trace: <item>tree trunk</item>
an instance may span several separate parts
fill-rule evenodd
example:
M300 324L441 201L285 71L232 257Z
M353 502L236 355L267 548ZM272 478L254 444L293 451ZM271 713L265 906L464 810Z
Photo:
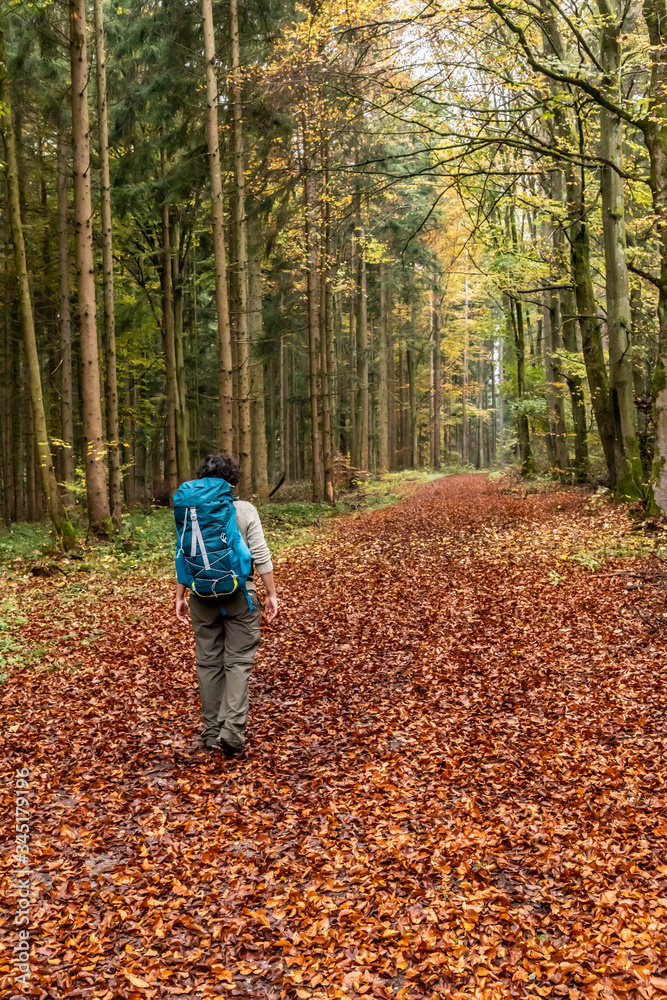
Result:
M637 434L633 386L632 359L630 347L631 329L629 278L626 259L626 242L623 179L618 172L623 166L623 128L619 116L600 108L600 152L604 161L601 168L601 202L605 264L610 403L615 435L616 495L622 499L633 499L644 495L645 487ZM605 73L604 86L609 98L621 103L621 39L624 17L620 0L597 0L601 17L600 60Z
M581 332L583 352L592 404L600 438L608 469L612 488L616 487L615 446L614 424L610 403L608 380L603 351L600 320L598 316L590 268L590 249L585 207L582 202L582 185L573 169L567 172L568 204L570 212L570 239L572 274L575 287L576 304Z
M380 472L386 472L390 468L389 445L389 367L390 363L389 348L389 294L387 268L381 261L379 274L380 286L380 307L378 361L379 374L378 387L378 466Z
M170 500L178 486L178 461L176 424L179 405L176 366L174 301L173 294L169 205L165 202L162 207L162 335L165 360L165 371L167 414L165 434L165 448L164 471ZM166 156L166 152L163 147L162 166L164 175Z
M577 482L585 482L588 476L589 462L587 435L587 419L583 385L583 380L575 365L568 364L563 371L569 389L575 438L574 447L574 474ZM571 355L579 354L577 338L577 312L574 289L567 288L560 291L560 302L563 344L566 351Z
M33 522L39 520L40 516L39 505L39 498L41 494L38 471L39 461L36 455L37 446L32 407L30 406L27 411L27 434L25 440L26 495L27 520ZM30 371L30 363L28 365Z
M312 498L314 502L322 501L324 494L324 476L319 414L320 366L318 282L318 256L315 227L315 215L316 209L310 160L307 152L305 167L305 174L303 183L306 260L308 270L307 279L308 352L309 358L309 378L311 425L311 462ZM304 146L309 152L309 142L304 119Z
M350 286L348 308L348 353L347 408L348 417L347 432L347 449L350 455L350 463L354 468L359 468L359 458L355 451L357 439L356 426L356 400L357 396L356 373L356 320L357 266L354 240L352 240L350 258Z
M97 99L99 134L103 278L103 343L105 364L106 430L109 471L109 493L111 517L116 531L121 529L121 482L115 320L112 219L111 204L108 123L105 41L102 0L94 0L96 57Z
M433 321L433 368L434 380L433 403L433 439L434 443L433 454L433 468L437 470L441 469L441 421L442 399L441 354L440 342L441 334L440 299L438 286L433 288L432 299Z
M547 346L550 358L553 382L553 403L554 409L555 451L557 464L562 476L566 475L569 469L569 451L568 446L564 398L567 391L559 354L562 348L562 318L560 310L560 299L557 291L551 291L549 309L551 317L551 337Z
M465 280L464 297L464 341L462 371L462 395L461 418L462 433L461 442L461 461L464 466L468 464L469 460L468 435L467 404L468 374L469 323L469 295L468 276L466 272Z
M654 445L652 424L650 414L652 401L651 390L651 352L650 339L647 332L647 318L642 299L642 285L638 282L632 286L630 294L632 333L631 339L632 347L632 362L635 403L637 414L638 435L640 454L645 482L650 482ZM636 247L636 242L633 233L628 229L627 234L628 247Z
M2 405L0 427L0 433L2 437L3 457L2 512L5 523L9 526L16 518L15 473L14 466L14 439L18 429L15 417L15 401L12 389L14 382L14 346L12 326L12 289L10 285L10 261L9 238L6 234L5 244L4 285L4 310L2 355L3 359L1 389ZM4 65L0 60L0 73Z
M535 472L536 467L531 447L529 422L525 407L525 333L523 304L518 299L510 298L508 303L514 339L515 353L517 368L517 435L521 468L521 474L525 476ZM513 205L507 210L507 230L513 246L517 248L518 244L515 209Z
M328 160L328 144L324 141L322 149L322 159L324 166L324 185L322 193L323 211L323 242L321 260L320 352L321 381L322 397L322 426L324 493L329 503L334 505L332 423L331 408L332 384L331 374L332 364L332 298L330 268L330 243L331 235Z
M358 259L358 283L356 335L357 409L355 424L357 439L358 466L363 470L369 470L369 364L367 302L367 277L363 230L360 219L357 225L358 239L357 243Z
M186 399L187 389L184 356L183 331L184 305L184 294L182 269L184 265L180 258L180 225L175 221L169 243L173 246L173 252L171 257L174 328L174 357L177 406L175 416L176 452L179 484L189 479L191 474L188 435L188 419Z
M655 212L658 218L661 250L661 267L659 283L658 316L659 331L657 356L652 387L653 409L652 417L655 430L655 448L652 473L653 501L650 505L667 512L667 95L667 29L663 38L661 25L667 25L667 4L662 0L645 0L644 10L651 9L651 21L647 18L652 47L651 56L662 72L658 75L661 89L653 82L651 89L654 96L651 103L651 114L655 119L644 133L651 163L650 178ZM657 76L655 64L651 77Z
M497 422L498 438L497 443L500 465L504 466L504 400L503 396L504 388L504 341L501 335L499 340L498 361L498 379L497 402Z
M649 505L667 512L667 3L663 0L643 0L643 11L651 46L648 54L651 70L648 92L648 113L642 127L650 161L650 173L649 178L660 241L661 261L659 284L658 317L659 329L658 348L652 388L653 408L652 421L655 428L655 450L652 474L653 496Z
M58 137L57 158L58 247L59 267L60 368L60 414L61 456L60 465L63 501L66 507L74 506L74 498L71 488L74 482L73 418L72 346L71 331L68 220L67 171L67 144L64 134L60 133Z
M109 535L112 530L104 464L105 452L102 412L96 310L93 245L88 96L89 69L87 55L86 5L84 0L70 0L70 42L73 156L74 215L79 314L83 429L88 517L93 535Z
M506 296L506 308L508 315L509 325L513 335L517 368L517 431L518 449L522 475L529 475L535 471L535 464L530 443L530 429L524 402L525 398L525 340L523 304Z
M70 547L75 541L74 533L65 513L56 480L48 437L38 353L20 206L18 167L11 109L10 90L3 29L0 22L0 103L4 108L2 123L6 160L6 174L10 220L24 344L28 367L28 383L31 407L31 422L34 438L28 443L31 448L36 441L37 457L40 469L41 486L46 499L50 517L56 530L66 547Z
M498 428L498 405L499 401L496 386L496 361L495 338L491 350L490 377L491 401L491 409L492 413L489 437L489 463L491 466L495 465L497 452Z
M555 357L559 344L558 330L560 325L560 302L556 293L547 291L542 294L544 299L542 332L546 382L546 399L550 446L550 458L553 464L555 478L564 479L569 465L562 388L562 381Z
M388 452L389 462L388 469L393 470L397 469L398 430L398 382L394 350L393 321L393 313L391 289L388 288L386 316L386 356L388 391Z
M406 347L406 360L408 384L409 412L409 467L415 469L419 467L419 456L417 418L416 391L416 376L415 367L414 350Z
M265 407L264 368L260 350L262 335L262 278L261 267L256 249L249 263L249 303L250 337L252 351L251 382L252 468L252 484L253 492L262 503L268 501L269 493L269 486L267 464L267 441ZM275 434L273 440L275 448Z
M405 351L403 342L399 339L397 365L398 398L397 429L397 467L403 469L407 468L408 464L409 420L408 392L407 387L407 374L405 368Z
M226 452L232 451L232 355L227 282L227 271L222 186L220 160L218 120L218 86L216 70L215 40L212 11L212 0L202 0L202 9L206 73L207 117L207 141L210 177L213 244L215 264L215 295L218 336L219 394L219 439L221 449Z
M289 482L290 480L289 450L287 436L288 413L286 395L286 376L285 353L284 331L281 324L280 331L279 354L279 425L281 465L277 472L277 478L282 473Z
M428 401L429 405L428 414L428 429L429 449L428 468L434 468L436 447L435 442L434 430L435 418L435 375L434 368L435 364L434 339L434 314L433 301L434 291L431 287L429 306L429 333L428 348L429 382Z
M24 462L24 454L25 422L19 419L14 421L13 448L13 459L15 510L16 520L24 519L25 513ZM18 387L18 401L21 412L25 412L25 380L22 368L22 354L20 342L14 340L12 354L12 375L11 384ZM0 71L1 73L3 64L0 58Z
M235 267L238 295L237 334L239 378L239 459L241 467L239 490L242 496L249 496L252 488L252 468L250 412L250 370L248 312L248 268L247 235L245 212L245 189L241 81L237 0L230 0L230 23L232 66L233 143L234 179L235 183L234 218L236 237L236 256Z
M514 307L516 320L515 327L515 347L517 363L517 383L519 400L518 423L518 434L522 475L529 475L535 471L535 463L531 448L529 424L524 402L525 396L525 344L523 304L516 300Z

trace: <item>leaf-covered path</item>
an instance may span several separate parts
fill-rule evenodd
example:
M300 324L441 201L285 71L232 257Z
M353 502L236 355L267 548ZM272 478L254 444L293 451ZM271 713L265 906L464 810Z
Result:
M640 600L610 563L593 574L569 557L592 535L619 530L625 514L614 508L594 509L577 493L512 496L481 476L443 478L396 507L337 522L323 543L289 554L276 569L283 603L281 618L266 631L253 681L250 744L239 762L207 757L197 748L198 708L190 635L173 621L167 585L110 593L80 669L37 674L26 668L8 682L1 697L13 765L31 768L32 995L44 997L440 997L653 997L667 993L667 923L665 633L650 626L664 610L664 591L649 588ZM43 591L44 620L29 623L30 638L56 634L73 656L84 617L52 589Z

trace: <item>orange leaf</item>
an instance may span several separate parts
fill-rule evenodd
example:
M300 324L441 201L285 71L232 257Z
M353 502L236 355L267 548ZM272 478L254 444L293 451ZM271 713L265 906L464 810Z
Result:
M133 986L146 989L150 988L150 984L145 981L127 970L123 969L124 974Z

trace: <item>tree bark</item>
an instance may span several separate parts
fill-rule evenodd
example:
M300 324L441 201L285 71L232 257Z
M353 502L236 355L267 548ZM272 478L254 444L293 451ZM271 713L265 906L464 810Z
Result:
M469 319L469 295L468 276L466 272L465 278L464 299L464 338L462 372L462 394L461 417L462 427L461 450L461 461L464 466L468 464L469 459L468 436L467 401L468 377Z
M650 510L656 508L667 512L667 3L663 0L643 0L643 13L649 36L650 48L647 54L650 66L650 78L647 90L648 112L641 125L650 161L649 179L660 244L661 263L658 284L659 294L657 311L659 331L657 356L653 379L652 392L653 405L652 422L655 429L655 448L652 473L652 496L648 497Z
M600 153L604 160L601 170L601 203L605 262L607 329L609 348L609 378L610 400L615 437L616 494L621 499L633 499L645 495L644 479L636 427L630 342L631 324L629 278L626 257L626 241L623 179L618 172L623 166L623 128L620 117L601 107L600 112ZM600 60L605 73L603 84L605 92L615 102L621 102L621 39L624 17L620 0L597 0L601 21Z
M491 349L490 370L491 410L491 424L489 436L489 463L491 466L495 465L497 453L498 429L498 405L499 401L496 384L496 347L494 338Z
M183 269L185 265L180 256L180 226L176 217L170 238L170 245L174 248L171 256L174 329L174 353L176 392L178 403L175 414L176 454L179 484L189 479L191 474L191 467L188 437L188 416L186 399L187 389L184 355L183 333L184 305Z
M575 438L574 445L574 474L577 482L585 482L588 476L589 462L587 435L587 419L582 376L577 372L576 364L568 364L563 371L569 389ZM577 335L577 312L574 288L567 288L560 291L560 302L563 342L565 350L571 355L579 354Z
M286 394L286 376L284 330L281 324L280 331L279 354L279 425L281 465L277 472L285 476L286 480L290 482L290 473L289 450L287 436L287 426L288 418Z
M348 416L346 439L350 458L350 463L354 468L359 468L359 458L355 451L357 439L356 428L356 400L357 396L356 373L356 318L357 268L354 238L352 238L350 256L350 285L348 307L348 329L347 356L348 360L347 401L346 407Z
M104 26L102 0L94 0L97 96L100 162L103 279L103 344L105 360L106 430L109 473L109 493L111 518L116 531L121 529L121 488L117 372L115 321L112 220L110 180L106 63Z
M515 348L517 363L517 381L519 401L518 422L518 434L522 475L528 475L534 472L536 467L530 442L530 432L528 418L525 408L525 341L523 304L517 300L514 304L515 320Z
M255 251L249 263L249 304L250 338L252 351L251 382L252 468L252 484L253 492L262 503L269 500L269 487L267 461L267 444L264 379L264 367L260 352L260 347L262 336L262 276L260 262ZM273 438L275 448L275 434Z
M75 542L74 533L65 513L56 480L49 443L31 296L20 204L18 168L11 110L11 100L3 28L0 21L0 102L4 107L4 115L1 119L6 157L6 169L10 222L19 295L19 302L24 344L28 367L28 383L31 407L31 422L40 470L41 486L47 502L49 514L56 531L67 548ZM28 447L34 447L32 438Z
M390 467L389 440L389 367L390 363L389 348L389 300L388 275L386 265L381 261L379 274L381 299L380 304L378 359L379 378L378 383L378 466L380 472L387 472Z
M399 415L400 443L400 467L404 469L410 467L410 449L411 443L408 374L406 364L407 345L399 341L398 363L399 385Z
M437 470L441 469L441 421L442 399L441 352L440 342L441 338L441 322L439 289L436 284L433 289L432 296L433 324L433 376L434 380L433 401L433 442L433 468Z
M325 140L322 145L322 160L324 167L324 183L322 191L322 217L323 241L321 257L320 345L320 365L321 369L323 468L325 498L330 504L334 505L332 411L332 344L333 336L332 295L330 269L331 233L328 158L328 144Z
M508 302L514 339L515 355L517 366L517 434L521 467L521 474L525 476L533 473L536 467L530 441L530 430L528 418L525 407L525 333L523 305L521 301L510 297ZM514 247L518 246L515 210L513 205L507 210L507 226L508 234Z
M637 281L632 286L630 294L632 333L631 339L634 398L637 415L638 437L640 454L645 482L650 482L654 447L653 425L651 419L652 398L651 385L652 356L651 343L647 330L647 317L643 302L641 282ZM627 242L629 247L636 247L636 242L633 232L627 229Z
M497 430L498 434L497 443L500 465L504 466L504 400L503 396L504 388L504 341L501 335L499 340L498 351L498 378L497 401Z
M506 310L508 317L508 323L513 335L516 362L517 366L517 434L519 457L522 475L531 475L535 470L535 463L530 442L530 431L528 417L525 408L525 335L523 307L522 303L506 296Z
M311 425L311 462L312 498L314 502L322 501L324 494L324 477L319 405L320 383L319 309L318 292L318 254L316 238L316 208L310 159L309 140L304 119L304 146L307 151L303 184L304 202L304 216L307 275L307 299L309 378Z
M409 414L409 466L414 469L418 468L419 464L418 429L417 424L416 383L416 378L414 350L410 348L406 348L406 360L408 384Z
M605 265L605 290L607 309L607 334L609 341L609 384L611 412L614 425L615 445L616 492L619 499L633 499L644 495L644 479L637 436L632 375L630 296L630 286L626 257L625 210L623 191L623 179L618 172L623 166L623 126L619 116L600 108L600 153L603 158L600 187ZM603 83L605 92L614 101L621 102L621 35L624 21L620 0L598 0L600 15L600 61L605 72Z
M176 369L174 303L173 293L169 205L165 202L162 207L162 266L161 270L162 288L162 335L165 360L165 373L167 412L165 435L164 472L170 499L178 487L179 477L176 424L179 405ZM162 163L163 175L165 170L166 152L163 148Z
M248 267L247 234L245 212L245 181L243 139L243 122L237 0L230 0L230 24L232 67L233 142L234 179L235 183L234 218L236 237L236 257L235 266L238 295L237 332L239 379L239 459L241 467L239 491L243 497L251 494L252 475L252 444L250 420L250 363L248 317Z
M90 135L88 103L88 86L89 72L87 50L86 3L82 0L70 0L70 43L73 155L74 214L79 313L83 431L88 514L91 531L97 535L109 535L113 529L105 478L105 451L102 412L96 310L92 222Z
M592 405L609 474L611 487L616 488L615 443L614 423L611 409L607 373L602 345L601 322L598 316L590 268L590 252L588 226L585 220L585 208L582 202L582 185L575 171L567 171L568 203L570 214L570 239L572 275L575 288L576 303L581 333L583 355L587 374Z
M62 444L60 464L63 502L67 507L74 506L74 497L71 490L74 480L74 467L72 348L70 302L69 241L67 182L67 141L62 131L58 136L57 159L58 248L59 281L60 361L60 432Z
M221 449L226 452L232 451L232 355L227 280L227 270L218 123L218 84L216 70L215 40L212 11L212 0L202 0L202 10L206 72L207 122L207 142L210 177L213 243L215 265L215 295L218 336L219 439Z
M356 335L357 411L355 421L357 440L356 450L359 467L363 470L369 470L369 361L368 338L367 297L367 268L365 256L363 227L359 218L357 226L358 286L357 304Z
M15 418L15 403L12 388L14 384L14 344L11 319L13 295L10 283L10 255L9 246L10 236L5 234L4 295L4 310L2 355L3 359L2 374L2 420L0 424L0 433L2 437L3 455L3 488L2 493L3 519L8 526L16 519L16 503L14 457L14 440L18 430L17 422ZM0 73L3 65L0 60Z
M560 325L560 302L556 293L547 291L542 294L544 300L542 329L546 384L546 398L550 443L550 452L556 478L563 479L567 473L569 462L562 390L562 381L555 357L559 344L558 330Z

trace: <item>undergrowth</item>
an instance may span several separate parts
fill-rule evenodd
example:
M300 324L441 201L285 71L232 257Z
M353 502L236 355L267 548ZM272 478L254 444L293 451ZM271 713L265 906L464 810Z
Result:
M134 510L124 514L122 532L109 542L82 541L78 548L66 556L59 552L46 522L14 524L0 531L0 573L4 578L17 580L29 574L48 577L93 575L162 577L172 575L175 537L173 511L159 506L149 512ZM308 484L297 484L284 491L288 497L286 502L272 501L258 506L268 543L273 554L311 541L331 518L345 514L376 509L400 501L410 488L436 479L443 474L427 470L387 473L351 489L337 491L335 506L291 497L307 495Z

